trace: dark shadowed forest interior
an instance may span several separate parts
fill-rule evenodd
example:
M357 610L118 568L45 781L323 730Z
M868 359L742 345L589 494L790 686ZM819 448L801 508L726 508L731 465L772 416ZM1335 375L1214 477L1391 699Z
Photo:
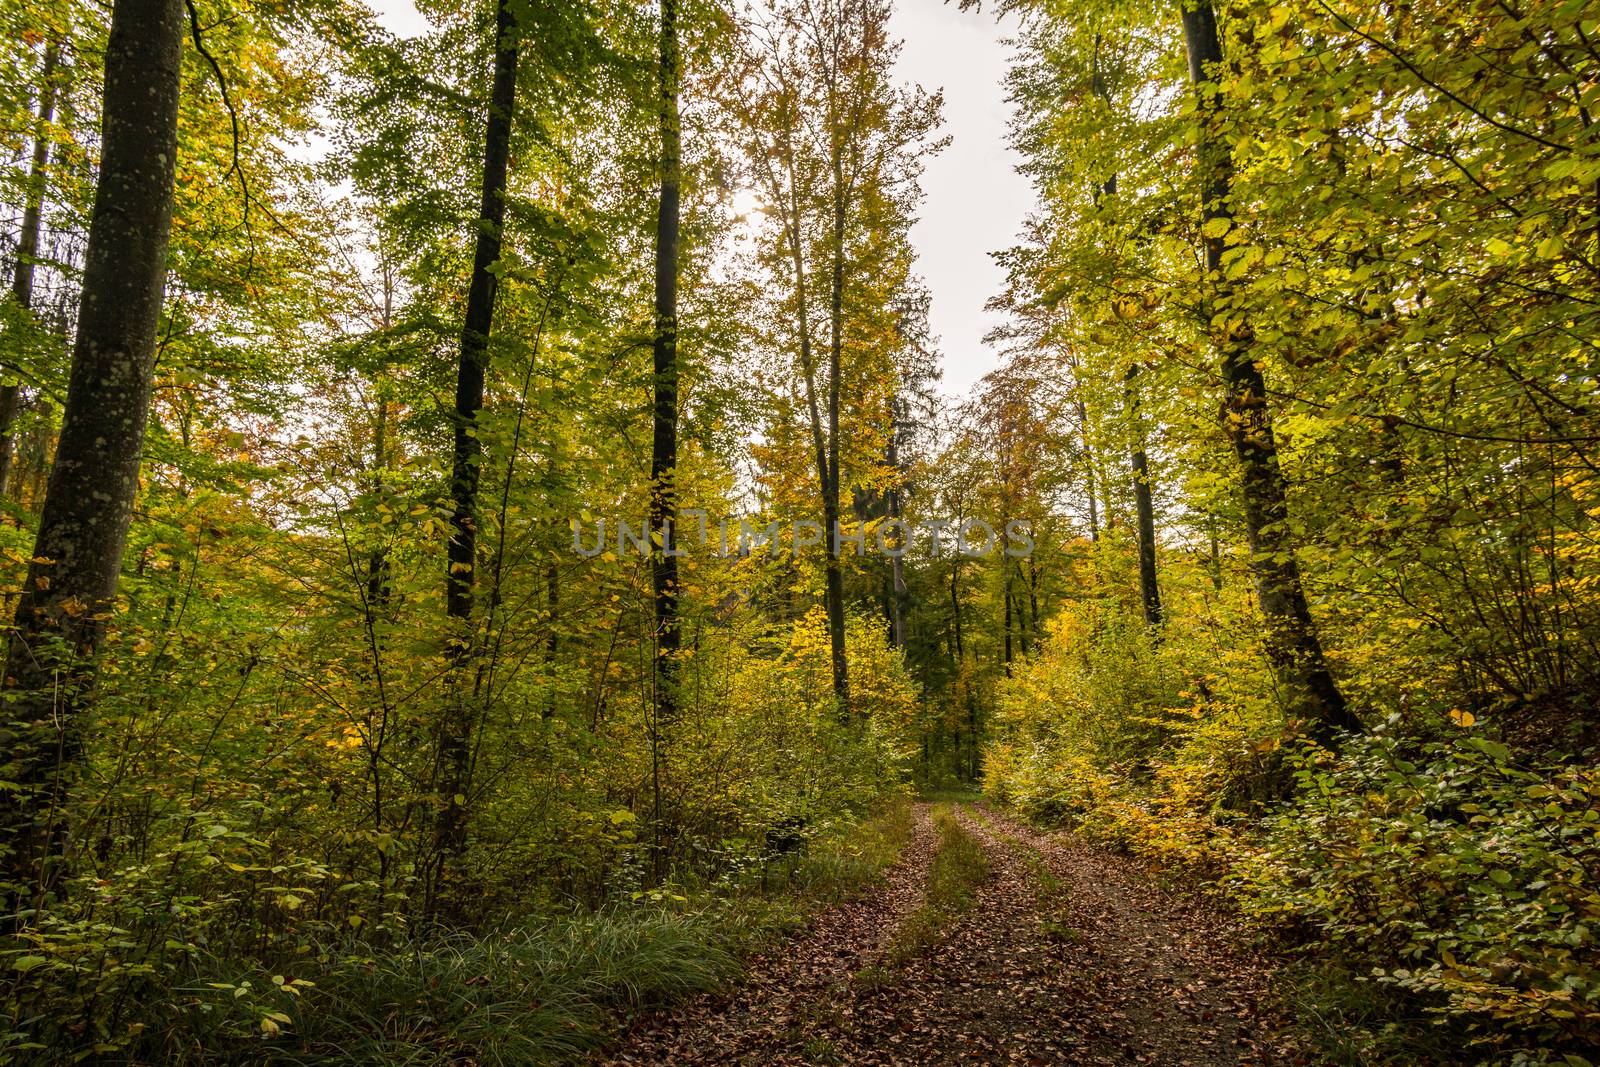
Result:
M0 1064L1489 1064L1593 1067L1600 1019L1600 0L416 0L1 0L0 4L0 497L0 590L6 634L0 714ZM986 233L983 351L951 351L919 245L972 208L931 193L928 166L972 149L948 129L946 88L905 77L898 5L1005 37L1008 148L1030 191L1019 231ZM421 29L396 34L385 9L400 6ZM954 388L942 370L983 364Z

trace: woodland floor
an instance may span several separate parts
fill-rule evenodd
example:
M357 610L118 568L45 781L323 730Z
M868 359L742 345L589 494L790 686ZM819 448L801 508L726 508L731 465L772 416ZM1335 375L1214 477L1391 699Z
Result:
M1271 963L1240 945L1236 931L1199 902L1166 892L1125 859L1055 835L1041 834L981 805L959 805L955 817L987 854L991 871L968 908L931 947L895 965L882 965L884 948L921 901L937 839L926 805L918 806L915 834L881 888L824 912L806 931L755 961L748 978L737 990L637 1020L608 1064L1053 1064L1262 1065L1312 1062L1279 1039L1264 1000Z

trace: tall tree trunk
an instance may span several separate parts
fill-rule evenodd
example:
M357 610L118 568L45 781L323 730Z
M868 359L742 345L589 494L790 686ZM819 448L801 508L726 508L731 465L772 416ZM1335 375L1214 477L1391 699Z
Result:
M373 447L371 487L376 494L384 490L384 475L391 467L388 440L390 405L387 393L388 373L382 370L373 382L376 408L373 432ZM380 538L369 551L368 572L367 609L374 615L382 611L389 602L391 570L388 553ZM393 313L394 276L386 254L381 264L383 303L381 310L381 329L386 332L392 327Z
M1006 676L1010 677L1013 658L1013 644L1012 640L1013 622L1012 573L1011 561L1002 556L1003 579L1002 588L1004 605L1003 626L1002 664Z
M379 539L368 552L366 608L374 617L383 611L389 601L391 590L390 583L391 571L387 549ZM389 401L384 394L386 386L381 379L376 383L377 405L374 424L372 488L375 493L381 493L384 487L383 476L389 466L387 441L388 431Z
M660 189L655 249L654 372L654 421L650 526L655 538L652 548L652 576L656 629L655 670L655 714L652 740L653 818L653 860L657 881L665 878L667 854L662 799L663 748L677 712L677 656L681 643L677 595L678 577L675 550L678 370L676 345L681 153L679 111L680 56L677 28L677 0L660 0L659 80Z
M1083 438L1085 450L1085 486L1092 543L1098 543L1100 536L1100 521L1097 490L1092 457L1088 454L1089 444L1084 406L1080 400L1077 406L1081 425L1084 427Z
M1125 375L1125 401L1128 419L1133 485L1136 513L1139 581L1144 616L1147 626L1158 627L1162 622L1162 607L1158 582L1152 496L1137 383L1138 365L1132 364Z
M27 434L19 437L16 461L16 497L36 515L41 511L51 462L54 442L51 427L54 408L49 399L41 396L34 400L32 406L37 415ZM22 481L26 477L26 490Z
M440 733L436 785L435 862L441 865L465 846L468 826L467 792L470 788L474 699L468 694L463 671L473 655L472 623L478 526L476 515L481 451L476 420L483 406L490 337L498 286L494 270L501 257L510 144L516 99L516 76L519 52L513 0L498 0L495 24L495 50L474 258L462 333L454 414L451 536L447 550L446 613L451 625L449 652L452 680Z
M956 667L959 668L964 657L964 641L959 586L960 556L955 554L951 566L949 590L952 610L953 650Z
M896 554L890 558L890 574L891 584L889 600L890 638L894 648L904 648L906 644L906 613L908 594L902 554ZM891 418L886 460L890 469L894 473L895 481L889 488L887 495L887 509L890 520L898 522L901 518L900 493L900 479L903 473L899 464L898 449L899 421L898 417L899 397L891 403Z
M1072 373L1074 394L1073 401L1083 452L1083 463L1088 514L1092 542L1098 543L1100 535L1100 513L1098 505L1098 490L1095 474L1095 452L1086 404L1083 398L1084 385L1076 359L1072 359L1069 365Z
M172 209L184 12L181 0L115 0L105 58L101 167L91 219L77 328L64 417L33 552L7 651L5 686L13 691L0 741L5 761L0 775L16 784L0 793L0 835L7 881L42 893L53 882L62 839L63 806L82 748L95 660L112 610L133 506L151 395L156 336L162 304Z
M1266 625L1266 649L1285 696L1290 715L1305 720L1315 735L1329 741L1340 731L1360 730L1360 722L1350 711L1329 670L1305 596L1288 519L1285 485L1278 457L1262 371L1252 357L1254 338L1247 323L1224 326L1215 341L1221 349L1221 369L1226 395L1227 425L1241 471L1246 529L1258 599ZM1181 13L1191 80L1197 89L1201 134L1198 151L1203 183L1203 223L1222 222L1230 225L1205 228L1205 256L1211 300L1226 307L1234 299L1233 287L1222 270L1225 234L1234 219L1230 200L1234 168L1218 88L1211 80L1223 60L1214 11L1208 0Z
M31 308L33 285L46 183L45 169L48 163L49 145L48 128L54 117L55 95L55 75L58 62L58 46L53 40L45 48L38 106L38 118L13 275L12 296L24 317ZM0 499L6 495L12 470L16 439L15 428L20 406L20 384L14 373L7 373L0 387Z
M1026 558L1026 568L1025 583L1028 589L1029 623L1030 632L1037 635L1039 631L1039 591L1041 576L1036 567L1034 557L1031 555Z
M978 707L975 693L970 688L967 693L968 731L970 740L969 753L968 782L977 782L979 778L980 751L980 728Z
M830 307L829 391L828 406L827 469L824 481L824 523L828 550L825 601L829 631L833 685L841 716L847 719L851 716L845 637L845 618L842 564L836 530L840 515L840 488L839 427L843 332L844 245L847 209L840 145L835 143L832 147L833 189L833 217Z

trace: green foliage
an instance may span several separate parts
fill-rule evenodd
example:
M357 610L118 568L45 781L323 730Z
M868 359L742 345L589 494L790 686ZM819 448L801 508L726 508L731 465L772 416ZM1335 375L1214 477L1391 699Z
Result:
M993 732L984 763L984 791L1038 819L1067 823L1100 840L1137 851L1170 866L1210 873L1218 871L1234 841L1231 829L1273 789L1271 770L1287 730L1256 649L1233 647L1217 616L1231 607L1196 568L1171 563L1164 586L1171 621L1159 632L1146 628L1136 606L1121 598L1085 599L1062 610L1051 622L1048 644L996 688Z
M1600 1032L1600 973L1595 966L1595 929L1600 920L1600 809L1594 763L1569 757L1515 761L1505 746L1471 731L1448 741L1416 743L1395 736L1392 729L1351 743L1337 759L1314 751L1296 759L1296 801L1268 821L1258 847L1237 859L1233 884L1251 913L1309 930L1346 957L1371 966L1373 980L1398 988L1430 1009L1457 1018L1477 1037L1504 1051L1520 1047L1592 1048Z
M1337 5L1203 3L1220 28L1222 57L1191 86L1176 5L1020 3L1020 53L1011 73L1017 142L1042 199L1021 244L1005 252L1008 374L1038 397L1032 417L1068 442L1051 465L1089 547L1038 648L994 685L984 787L1029 812L1233 888L1245 909L1289 939L1322 944L1302 1000L1342 1062L1579 1061L1595 1043L1594 722L1597 628L1591 347L1595 328L1592 96L1576 74L1592 56L1593 4L1422 3L1396 8L1359 1ZM1292 552L1333 678L1361 722L1385 725L1379 736L1306 755L1282 709L1293 701L1265 666L1262 630L1272 606L1250 588ZM1136 610L1123 461L1143 421L1149 442L1165 625L1147 631ZM1238 345L1265 382L1247 446L1230 456L1220 355ZM1287 481L1287 507L1244 522L1249 462L1266 452ZM1207 218L1207 156L1227 162L1229 218ZM1220 271L1207 275L1204 240L1221 241ZM1121 388L1139 368L1139 421Z
M909 831L901 806L918 691L901 655L866 618L850 618L847 655L859 683L848 721L831 693L817 563L741 557L705 546L680 568L684 641L673 721L656 721L649 565L614 548L618 519L638 525L648 508L648 332L655 211L655 11L623 4L512 5L521 21L521 80L480 442L478 609L465 628L443 625L452 388L478 189L491 6L423 4L432 28L409 42L387 36L360 5L319 2L240 8L197 2L200 33L217 64L186 47L171 267L151 421L127 551L80 752L55 769L69 785L59 885L0 885L19 913L0 939L0 1054L19 1064L89 1057L145 1062L550 1062L596 1047L626 1011L726 981L749 945L874 879ZM789 356L778 332L754 342L744 311L755 267L729 260L732 143L711 86L741 30L713 4L683 13L686 89L678 502L716 516L740 514L748 433L781 407L746 372ZM44 42L61 39L73 60L49 131L47 250L34 317L7 303L0 315L0 364L24 374L24 433L0 531L9 603L27 564L56 424L88 197L107 13L91 4L8 5L0 102L8 158L26 159ZM845 328L872 347L873 383L894 373L890 301L908 280L911 181L861 206L862 261L889 267L851 284ZM475 743L460 793L442 795L443 726L465 718ZM592 557L573 552L570 521L606 517L612 544ZM466 844L452 850L435 834L443 801L468 812ZM774 858L766 833L798 820L804 848ZM889 94L886 54L860 71ZM7 167L0 196L15 204L23 182ZM471 669L446 671L465 638Z
M1279 973L1276 992L1292 1025L1307 1037L1328 1063L1344 1067L1452 1067L1462 1062L1468 1037L1457 1026L1441 1025L1441 1017L1422 1014L1415 1005L1397 1000L1391 988L1372 982L1340 961L1323 958L1291 964Z
M264 843L207 815L193 816L193 840L147 865L86 878L5 956L6 1032L0 1038L0 1063L69 1063L89 1054L158 1063L256 1062L445 1064L471 1060L511 1065L572 1062L607 1043L625 1014L720 986L737 975L743 956L769 938L790 930L815 908L862 890L896 859L912 828L908 803L887 803L864 821L843 823L818 836L780 887L715 892L678 887L623 896L597 909L556 910L474 930L408 923L398 913L375 914L373 884L339 883L327 869L298 862L268 864Z
M60 763L60 883L0 885L14 911L0 939L0 1059L519 1063L572 1059L601 1044L616 1015L727 981L745 947L873 879L910 831L901 793L912 779L935 794L973 782L1033 815L1228 886L1244 909L1287 939L1323 945L1300 990L1346 1059L1434 1056L1416 1018L1489 1058L1579 1057L1597 1035L1595 721L1600 666L1594 343L1600 325L1594 3L1216 4L1226 61L1206 71L1218 121L1201 132L1175 4L1015 2L1014 132L1041 199L1020 244L1001 253L1004 363L962 404L934 402L935 352L911 241L922 156L938 148L939 97L894 81L889 4L778 4L771 21L714 3L682 11L684 136L677 503L712 516L814 517L825 395L838 397L835 484L849 525L871 540L889 518L1026 524L1031 555L845 558L849 714L833 692L820 551L792 559L705 551L681 559L675 711L660 720L649 565L616 547L616 523L648 511L656 117L655 12L627 3L514 4L523 56L479 446L475 615L457 628L442 622L452 388L477 199L492 4L423 3L428 32L397 41L345 0L234 5L196 0L198 44L186 43L170 268L147 448L91 710L69 725L84 745ZM32 196L31 148L49 148L33 303L0 305L0 364L22 400L0 539L8 604L28 563L63 397L97 151L106 5L0 0L0 144L7 215ZM1303 748L1264 650L1257 575L1263 528L1298 559L1310 617L1350 706L1384 731L1333 753ZM1216 356L1237 340L1266 382L1253 433L1289 487L1285 512L1247 520ZM943 812L927 903L899 937L913 952L971 906L987 866L972 836ZM1231 162L1231 218L1204 221L1200 134ZM1157 533L1138 545L1132 453L1146 453ZM1166 619L1155 627L1140 612L1139 549L1154 550ZM441 788L447 728L475 739L457 792ZM570 523L606 516L611 540L593 555L571 552ZM35 122L50 46L59 49L54 122ZM466 816L460 849L434 832L446 806ZM1218 276L1195 253L1205 239L1223 242Z
M1405 1048L1430 1048L1430 1019L1483 1058L1586 1048L1595 1038L1597 1019L1593 932L1600 917L1595 764L1589 756L1560 753L1520 757L1464 714L1445 740L1418 740L1398 716L1373 737L1349 739L1338 755L1291 741L1262 670L1221 674L1210 634L1175 623L1156 638L1090 604L1057 617L1052 644L998 689L995 732L985 764L985 790L1035 816L1145 856L1173 870L1221 882L1244 912L1286 939L1313 944L1323 963L1306 967L1288 994L1346 1022L1316 1028L1323 1043L1406 1061ZM1364 994L1336 976L1349 968L1378 989Z
M327 867L308 859L279 856L234 815L190 810L176 817L146 861L76 877L64 894L71 904L44 909L4 953L6 1033L0 1040L0 1060L18 1063L76 1059L79 1054L159 1049L162 1043L186 1032L207 1033L216 1041L260 1040L288 1026L311 982L303 976L316 968L306 958L315 939L339 932L331 917L335 901L370 900L375 886L339 882Z
M331 947L332 968L308 1002L304 1027L297 1035L298 1056L312 1062L399 1063L453 1063L467 1056L478 1062L509 1065L567 1062L605 1043L617 1012L658 1004L717 987L738 971L737 943L729 940L725 909L650 906L554 918L530 927L487 933L424 933L399 945L347 942Z

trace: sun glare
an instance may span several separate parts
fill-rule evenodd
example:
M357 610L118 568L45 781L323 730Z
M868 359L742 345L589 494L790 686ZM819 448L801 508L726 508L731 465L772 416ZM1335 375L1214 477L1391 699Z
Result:
M764 206L761 198L755 190L745 187L739 187L733 193L730 206L731 213L736 219L753 226L758 223L758 217Z

